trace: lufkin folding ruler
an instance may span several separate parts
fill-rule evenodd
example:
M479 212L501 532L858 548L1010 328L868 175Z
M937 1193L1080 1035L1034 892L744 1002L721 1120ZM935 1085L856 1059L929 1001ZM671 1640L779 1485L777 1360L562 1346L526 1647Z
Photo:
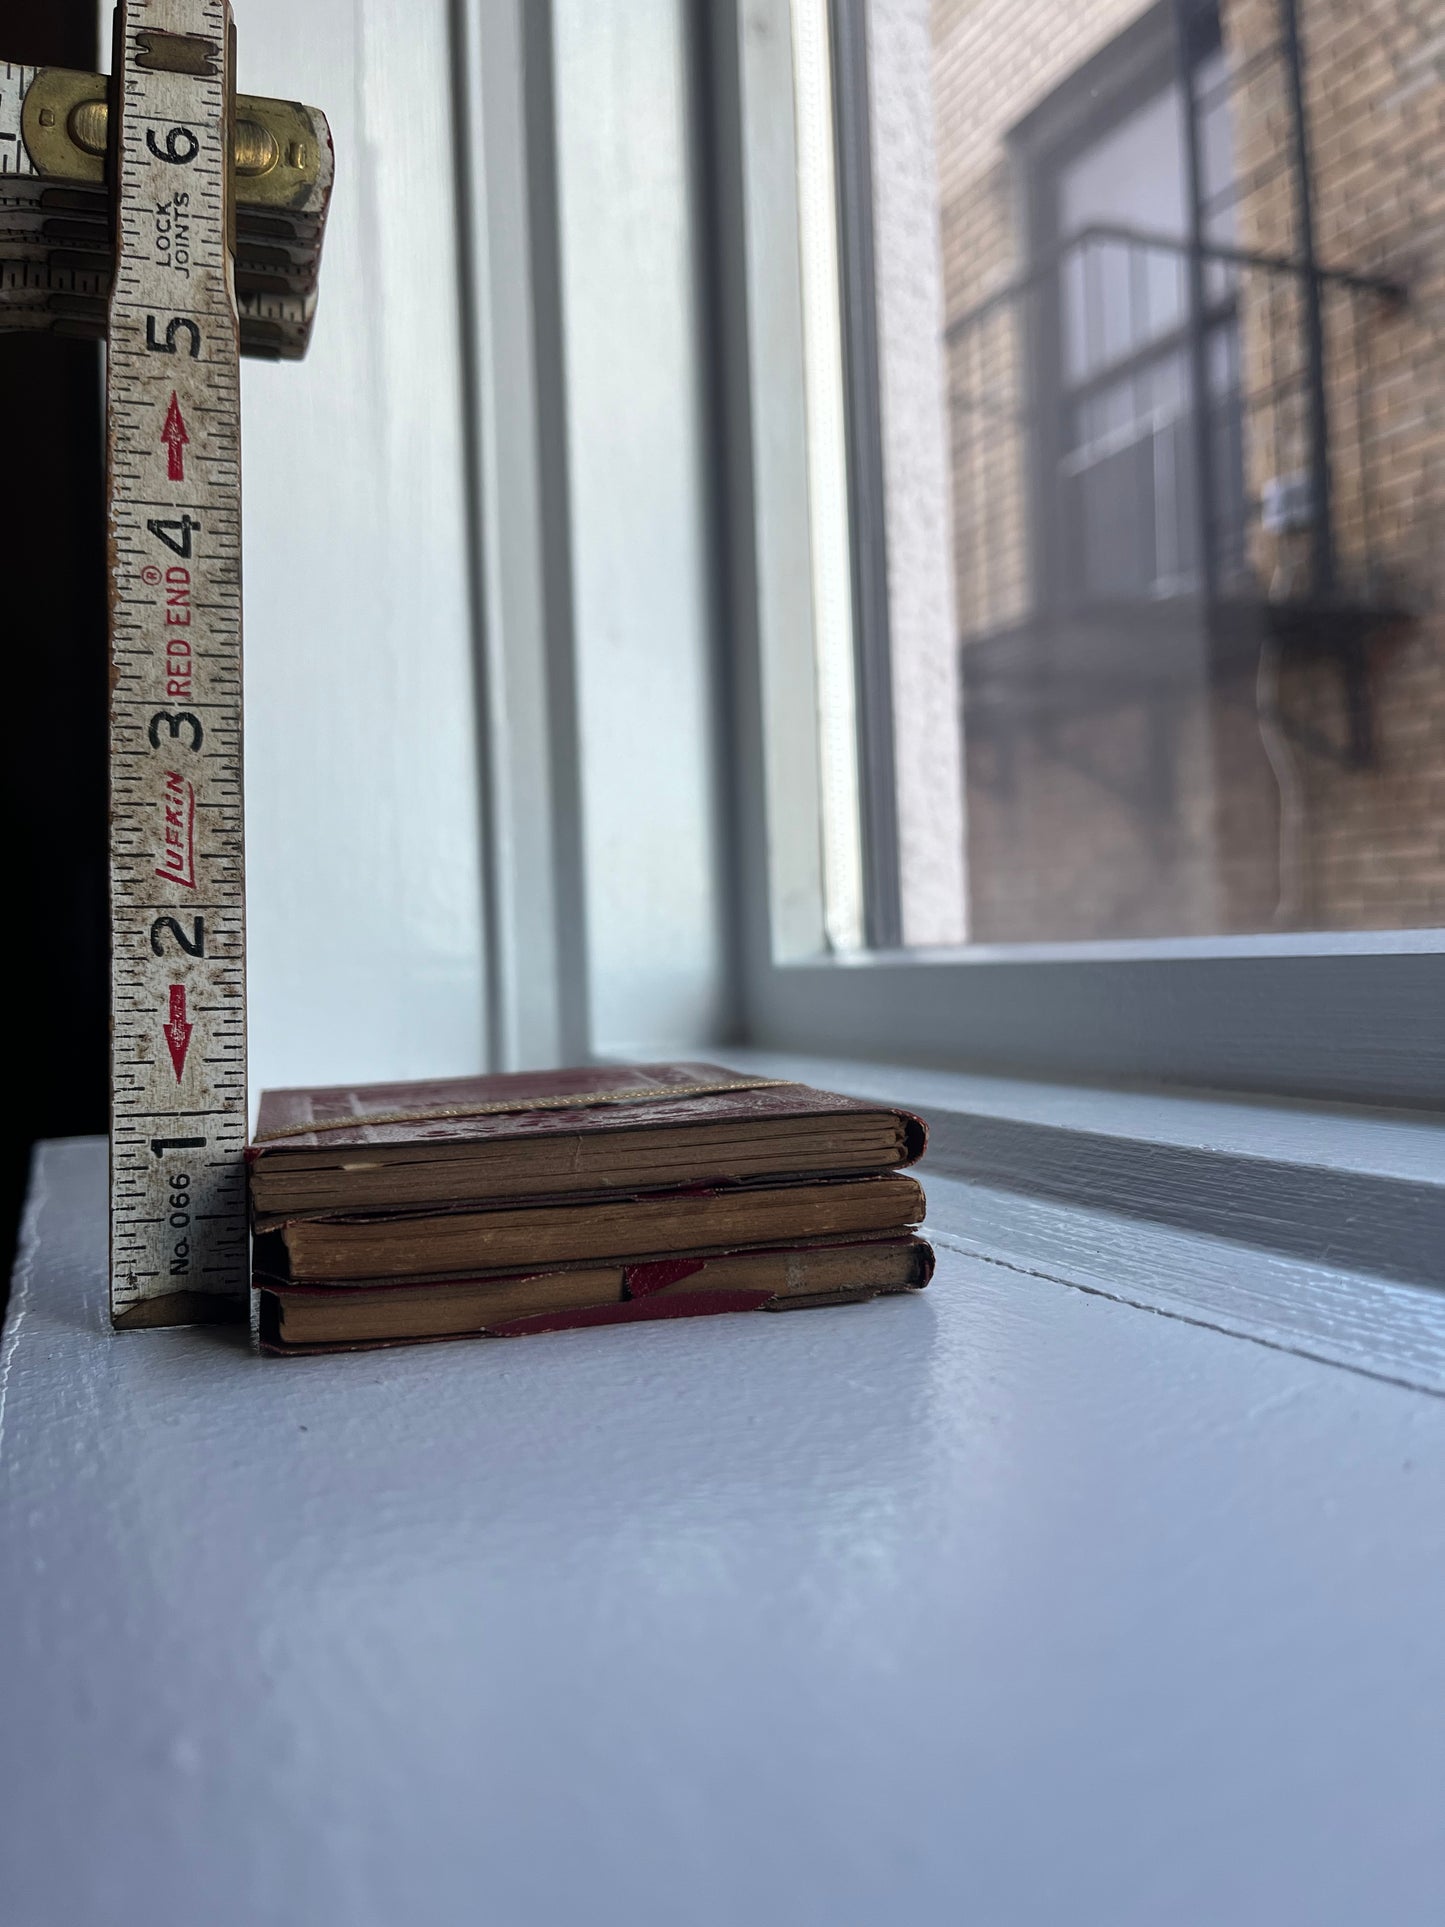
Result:
M246 1319L250 1302L244 1159L247 1129L241 642L240 353L299 357L309 341L332 174L330 133L320 112L292 103L235 96L233 25L228 0L120 0L112 77L0 64L0 325L106 336L112 701L110 723L112 1017L111 1304L117 1328Z

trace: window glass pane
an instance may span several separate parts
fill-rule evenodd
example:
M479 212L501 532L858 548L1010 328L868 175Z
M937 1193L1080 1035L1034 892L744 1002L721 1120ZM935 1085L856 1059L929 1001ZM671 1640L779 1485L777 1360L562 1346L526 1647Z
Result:
M882 429L881 527L852 531L887 556L889 623L857 646L886 652L893 705L902 933L914 945L1417 927L1445 923L1445 306L1430 293L1445 274L1445 89L1438 61L1439 10L1403 0L1165 0L834 0L866 14L867 70L838 71L836 86L866 91L871 173L869 206L839 209L844 248L860 219L872 224Z

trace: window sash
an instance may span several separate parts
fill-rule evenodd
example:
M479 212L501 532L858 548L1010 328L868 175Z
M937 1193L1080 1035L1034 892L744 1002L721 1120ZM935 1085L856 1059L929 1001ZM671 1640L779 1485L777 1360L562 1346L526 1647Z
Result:
M799 580L807 578L806 515L774 511L807 486L797 397L803 390L801 297L788 0L720 0L707 13L715 185L714 269L728 508L726 597L736 683L735 764L745 1031L749 1040L777 1048L887 1055L1046 1077L1168 1082L1356 1101L1437 1106L1445 1095L1445 931L1417 931L998 947L828 956L816 908L825 900L819 866L815 770L786 747L813 724L798 661Z

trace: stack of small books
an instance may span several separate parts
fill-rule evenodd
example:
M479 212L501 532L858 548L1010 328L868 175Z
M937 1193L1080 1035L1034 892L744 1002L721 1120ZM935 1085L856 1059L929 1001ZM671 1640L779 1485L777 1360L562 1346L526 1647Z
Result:
M270 1092L263 1097L249 1163L262 1345L289 1353L477 1336L510 1336L637 1320L835 1305L926 1286L933 1252L914 1232L925 1207L920 1185L903 1171L924 1150L925 1126L911 1114L790 1083L692 1063L501 1075L440 1083Z

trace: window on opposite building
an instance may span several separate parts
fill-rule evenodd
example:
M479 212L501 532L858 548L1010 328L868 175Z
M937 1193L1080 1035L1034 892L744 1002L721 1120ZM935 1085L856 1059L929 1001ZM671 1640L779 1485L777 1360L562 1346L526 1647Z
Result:
M834 948L1396 930L1445 924L1445 630L1440 519L1445 503L1445 185L1438 19L1402 0L947 0L793 0L814 575L828 933Z

